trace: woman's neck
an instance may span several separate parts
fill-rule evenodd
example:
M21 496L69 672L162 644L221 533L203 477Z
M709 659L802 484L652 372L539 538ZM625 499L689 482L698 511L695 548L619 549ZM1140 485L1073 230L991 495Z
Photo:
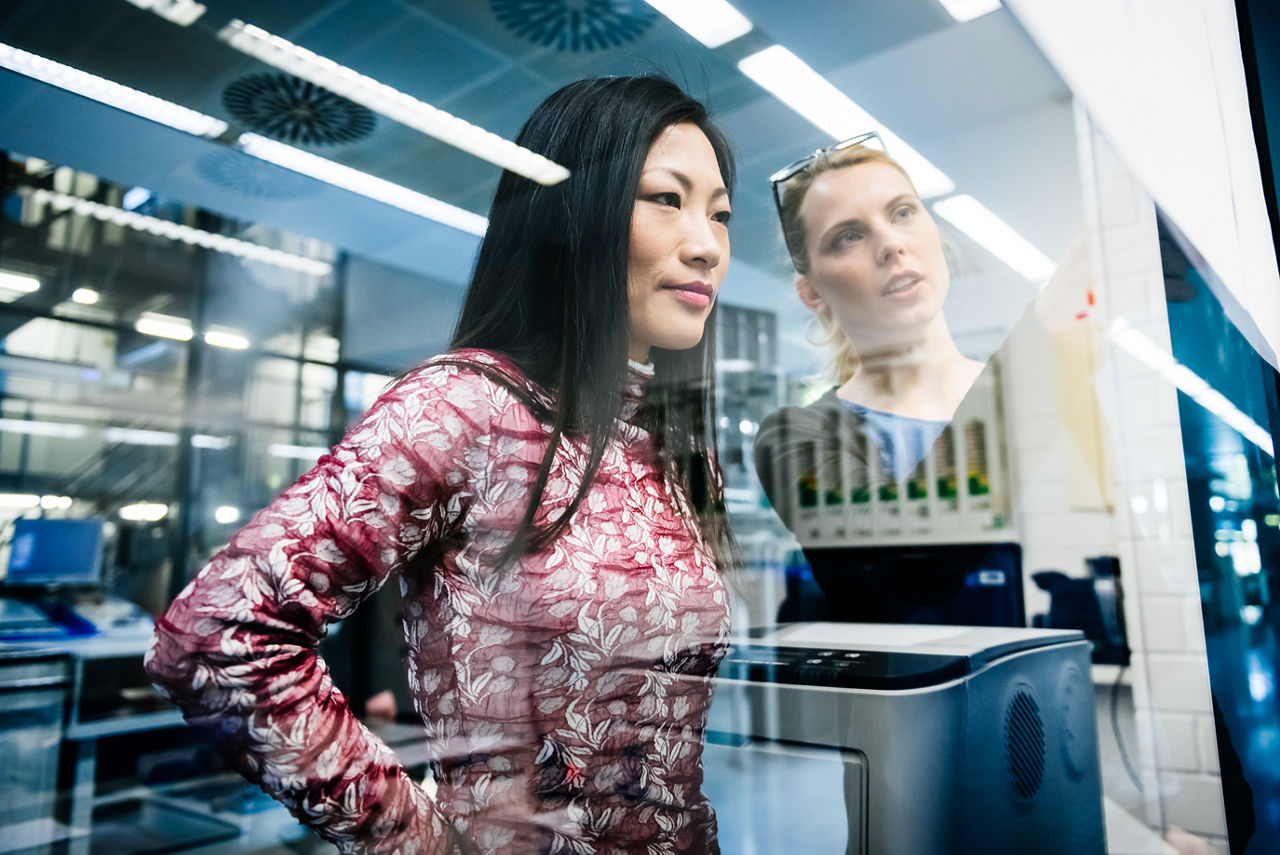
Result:
M865 349L858 353L858 363L854 373L837 391L838 397L868 408L921 419L946 420L950 418L983 367L982 363L967 358L959 350L944 326L939 330L911 342Z

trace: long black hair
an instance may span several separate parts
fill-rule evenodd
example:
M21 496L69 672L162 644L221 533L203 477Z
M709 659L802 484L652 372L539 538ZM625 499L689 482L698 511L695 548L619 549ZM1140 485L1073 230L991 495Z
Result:
M501 176L451 349L482 348L503 353L556 400L554 410L539 413L551 426L550 440L514 538L498 562L501 567L522 554L543 549L562 533L590 487L622 409L627 370L628 314L627 280L631 221L640 174L654 139L669 126L689 122L700 128L712 145L726 187L732 191L735 164L724 137L709 120L706 108L664 77L642 76L586 79L564 86L541 103L521 130L515 142L570 169L571 178L547 187L507 171ZM716 443L714 339L715 313L713 309L700 344L686 351L652 351L656 377L647 390L643 418L661 454L668 480L697 519L705 540L723 570L738 554L725 520L723 488L713 456ZM534 526L556 452L566 434L584 439L588 452L582 480L566 512L548 525Z

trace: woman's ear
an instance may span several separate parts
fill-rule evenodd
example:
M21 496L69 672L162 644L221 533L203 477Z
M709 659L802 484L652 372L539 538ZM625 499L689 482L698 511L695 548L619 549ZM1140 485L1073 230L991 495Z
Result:
M799 276L796 281L796 289L800 299L811 311L818 312L824 311L827 307L826 303L808 281L806 276Z

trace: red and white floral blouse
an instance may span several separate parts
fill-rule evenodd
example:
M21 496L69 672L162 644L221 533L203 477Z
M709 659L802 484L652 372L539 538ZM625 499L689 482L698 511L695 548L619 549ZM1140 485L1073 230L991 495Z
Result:
M526 401L551 402L508 361L487 351L469 350L417 369L382 396L330 454L250 521L178 597L158 623L146 664L153 681L196 723L221 729L240 769L343 851L413 853L717 853L715 815L701 792L701 748L713 676L728 634L727 594L712 557L663 479L648 433L631 423L643 378L633 366L627 406L592 487L567 530L553 545L500 572L493 566L523 510L549 435ZM329 624L348 615L394 573L403 593L409 686L423 718L437 791L434 799L355 717L315 651ZM538 520L553 520L568 506L582 473L585 446L566 438L553 464ZM474 365L508 376L520 395Z

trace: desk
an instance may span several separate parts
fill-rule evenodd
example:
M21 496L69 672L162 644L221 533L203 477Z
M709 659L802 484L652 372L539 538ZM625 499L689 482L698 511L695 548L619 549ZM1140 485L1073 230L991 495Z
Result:
M70 686L70 660L64 655L52 652L21 650L0 650L0 757L4 757L4 766L0 771L0 826L4 826L4 834L0 836L0 853L69 837L71 830L55 821L58 768L58 747L63 729L63 717Z
M97 758L97 740L103 737L179 726L183 724L182 713L157 696L142 672L142 659L152 634L149 620L93 636L0 643L0 653L65 656L70 666L69 704L62 728L63 743L70 750L74 766L70 803L70 852L89 852L89 832L92 828ZM106 672L116 672L117 679L102 679Z

